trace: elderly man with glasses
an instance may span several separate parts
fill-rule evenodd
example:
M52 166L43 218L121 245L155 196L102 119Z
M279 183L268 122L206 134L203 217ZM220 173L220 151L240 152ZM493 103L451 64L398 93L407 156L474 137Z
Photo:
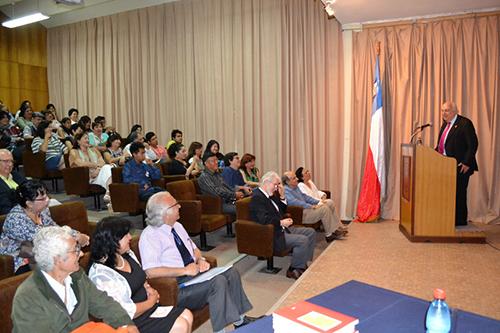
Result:
M199 274L209 270L210 266L178 220L180 206L168 192L161 192L153 195L147 203L146 212L147 217L146 221L148 225L141 234L139 243L142 265L149 278L164 277L175 277L181 285ZM232 322L236 329L257 319L243 315L252 308L252 307L243 289L240 276L236 269L231 268L207 281L180 288L177 298L177 306L195 310L200 309L208 303L213 332L224 332L224 328Z
M14 162L12 154L9 150L5 149L0 149L0 215L4 215L8 213L17 203L16 199L15 192L18 186L26 181L26 178L18 172L13 170Z
M271 171L267 173L262 177L259 188L253 192L252 199L250 206L250 214L253 220L261 224L270 224L274 226L274 248L275 252L280 252L288 248L292 248L292 259L291 264L286 273L287 278L298 279L307 268L307 262L313 260L315 244L315 231L310 228L298 228L292 227L293 219L284 217L287 206L284 190L279 177L277 173Z
M83 255L70 227L52 226L39 230L34 239L34 252L38 267L17 289L12 308L13 332L70 332L84 325L89 325L89 315L101 319L107 324L114 328L125 327L128 332L139 332L127 313L121 306L104 292L98 290L79 266L79 258ZM105 325L100 323L94 325Z

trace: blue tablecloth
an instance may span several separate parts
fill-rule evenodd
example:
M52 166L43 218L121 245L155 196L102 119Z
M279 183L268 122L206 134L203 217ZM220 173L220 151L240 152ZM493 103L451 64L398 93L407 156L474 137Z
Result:
M401 332L408 333L420 333L425 332L425 315L430 302L385 289L380 288L353 280L307 300L310 302L334 310L359 319L358 330L362 333L397 333ZM452 313L452 333L500 333L500 321L463 311L454 309ZM263 333L268 332L273 332L272 325L272 315L236 330L238 333L251 332Z

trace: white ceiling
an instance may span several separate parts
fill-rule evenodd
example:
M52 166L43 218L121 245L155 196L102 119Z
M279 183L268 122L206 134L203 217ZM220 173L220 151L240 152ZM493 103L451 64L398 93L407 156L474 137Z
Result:
M417 17L456 14L458 13L500 9L500 0L337 0L334 4L335 15L339 22L344 25L359 23L386 21ZM48 28L53 27L125 11L152 6L164 3L183 0L84 0L84 5L68 5L58 4L53 0L0 0L0 10L9 17L17 17L30 13L38 11L51 17L41 23ZM316 0L303 0L307 1L318 1Z

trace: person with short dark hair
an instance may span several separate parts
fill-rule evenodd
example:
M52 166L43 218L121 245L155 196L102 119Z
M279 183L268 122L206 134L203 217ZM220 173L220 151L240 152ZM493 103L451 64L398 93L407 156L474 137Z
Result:
M240 191L246 196L251 195L252 191L250 187L246 185L240 172L239 171L240 163L240 159L237 152L231 152L226 154L224 159L225 163L225 167L222 172L222 176L225 183L236 191Z
M149 145L149 149L146 149L146 157L154 161L159 160L163 162L167 161L167 153L166 149L162 146L158 144L158 139L157 135L153 132L148 132L145 136L145 142Z
M42 113L36 112L32 114L31 123L32 124L26 124L23 131L23 138L26 139L33 139L36 135L36 131L39 124L44 120L44 116Z
M29 101L25 101L26 103L21 104L19 115L16 121L16 125L23 131L26 126L28 126L32 125L32 118L33 112L30 105Z
M123 183L135 183L139 184L139 197L141 201L146 201L154 194L165 190L160 187L152 185L152 181L161 179L161 173L159 169L155 167L153 162L145 157L145 148L143 144L139 142L135 142L130 145L130 152L133 158L124 165L123 172ZM146 163L142 162L146 161Z
M169 175L185 175L186 178L188 178L192 175L194 176L197 174L192 172L196 169L194 164L189 165L186 161L187 155L187 151L184 145L177 143L173 143L168 149L168 153L171 160L168 164L167 171Z
M189 164L195 164L195 169L197 174L199 175L204 169L204 165L202 160L203 146L200 142L193 141L190 145L188 151L188 155L187 159Z
M168 149L172 144L177 143L182 144L183 138L183 133L179 129L175 129L171 131L171 140L168 142L167 143L166 147L168 151Z
M101 123L99 122L93 122L92 125L92 132L89 133L89 144L98 150L98 151L103 152L107 150L106 145L106 143L108 139L108 134L104 133L103 132L103 127Z
M90 279L98 289L104 291L122 306L138 328L141 333L172 332L191 332L193 316L189 310L183 308L175 307L165 317L155 318L150 316L159 308L159 293L149 285L146 279L146 274L140 265L135 253L130 248L130 241L132 237L130 234L131 222L123 218L117 217L105 217L97 225L92 238L91 251L88 274Z
M20 250L21 244L25 241L31 242L36 232L42 228L48 226L56 225L52 218L48 207L49 201L47 190L44 184L40 182L31 180L27 180L16 188L16 193L17 205L13 207L7 216L3 227L3 231L0 237L0 254L9 255L14 256L14 270L16 274L20 274L30 270L28 262L25 258L20 257ZM88 235L80 234L75 231L78 235L83 247L88 244L89 239Z
M222 207L223 212L235 216L236 212L235 202L245 196L241 191L236 191L225 183L221 175L218 170L218 162L217 155L209 151L206 151L203 156L203 160L205 165L205 168L198 179L199 186L202 193L208 195L221 197L223 202Z
M78 123L79 119L79 112L76 108L72 108L68 110L68 117L69 117L71 121L71 125L76 124Z
M116 133L110 135L106 143L107 150L103 152L103 157L106 163L111 164L119 166L123 166L125 164L127 157L123 152L121 145L121 137Z
M78 122L79 126L85 131L83 132L91 132L91 127L92 121L90 117L86 115L85 115L81 117Z
M64 154L67 153L68 149L59 139L56 133L53 133L49 123L45 121L42 121L37 128L36 136L33 140L31 147L34 154L39 153L37 152L41 151L45 152L45 166L47 170L59 170L65 168L64 161Z

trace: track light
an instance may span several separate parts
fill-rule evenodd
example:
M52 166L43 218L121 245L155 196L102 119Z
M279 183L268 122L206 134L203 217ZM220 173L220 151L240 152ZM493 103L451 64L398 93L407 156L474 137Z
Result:
M13 28L45 20L49 18L49 16L47 16L39 12L32 14L13 19L2 23L2 26L9 28Z

